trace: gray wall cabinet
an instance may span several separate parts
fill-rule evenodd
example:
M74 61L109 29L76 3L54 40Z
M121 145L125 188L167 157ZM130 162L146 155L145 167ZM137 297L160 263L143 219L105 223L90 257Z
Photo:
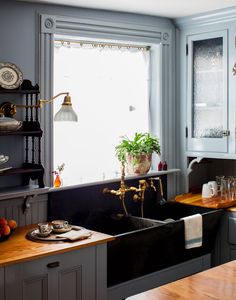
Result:
M204 158L221 159L223 164L225 159L236 159L236 142L235 137L236 113L236 102L235 77L232 71L236 58L235 38L236 32L235 28L236 22L235 8L216 12L211 12L199 15L176 19L177 34L180 38L176 40L178 49L177 57L180 57L178 69L179 73L177 85L179 88L178 92L179 114L179 124L180 126L178 143L180 156L179 157L180 167L184 174L181 181L180 191L187 192L189 187L189 173L187 169L189 164L193 158ZM197 174L198 179L203 177L206 170L205 166L203 172ZM206 50L201 50L203 45Z
M187 130L186 134L187 140L187 151L223 152L227 152L228 146L227 139L229 131L228 129L227 106L228 103L227 98L227 30L197 34L187 36L186 52L187 60L187 76L188 80L187 85Z
M99 267L101 263L98 261L98 270L96 268L97 252L100 254L99 261L104 261L103 257L106 252L106 247L102 245L73 251L58 255L48 256L44 258L7 266L5 268L5 298L1 296L1 299L8 300L63 300L67 299L74 300L85 300L106 299L106 295L104 291L105 287L105 281L101 286L97 286L96 284L98 272L105 272L103 265L101 270ZM0 295L3 294L2 279L0 282ZM0 279L2 272L3 269L0 269Z
M180 115L184 118L180 118L181 122L181 142L187 156L198 156L216 158L236 158L235 143L235 128L236 120L235 115L236 107L235 103L236 95L234 87L236 79L232 71L235 63L236 56L235 37L236 33L235 28L236 23L235 10L218 12L217 16L213 13L206 14L201 18L193 17L178 19L176 23L180 31L180 61L181 65L180 72L180 102L181 108Z

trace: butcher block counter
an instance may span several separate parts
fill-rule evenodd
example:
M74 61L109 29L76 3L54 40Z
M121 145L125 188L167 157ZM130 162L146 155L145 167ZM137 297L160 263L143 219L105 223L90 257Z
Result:
M215 196L211 198L202 198L201 194L187 193L185 194L179 195L175 197L175 201L180 203L197 206L208 208L217 209L224 208L228 208L236 205L236 199L234 200L222 200L219 196Z
M82 240L70 242L64 241L56 242L32 241L27 239L26 234L31 230L38 226L36 225L30 225L23 227L17 228L13 234L9 238L9 239L0 243L0 266L18 263L23 262L29 260L41 258L45 256L63 253L73 250L79 250L79 249L103 243L105 243L114 239L114 237L109 235L92 231L92 237Z
M185 300L206 300L210 299L221 300L230 300L235 299L236 291L236 260L219 266L176 281L162 286L137 295L127 298L127 300L174 300L178 299Z

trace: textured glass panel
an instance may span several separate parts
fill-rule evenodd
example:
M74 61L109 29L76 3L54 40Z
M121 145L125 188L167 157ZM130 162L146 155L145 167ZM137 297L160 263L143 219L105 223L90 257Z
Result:
M195 41L193 43L193 128L192 136L196 138L223 138L223 37L219 38L214 38L205 40Z

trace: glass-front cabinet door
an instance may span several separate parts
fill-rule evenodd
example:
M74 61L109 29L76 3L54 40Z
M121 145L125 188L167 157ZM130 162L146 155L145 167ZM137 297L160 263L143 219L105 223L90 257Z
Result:
M227 120L227 85L227 31L219 31L215 32L188 36L187 47L187 70L188 74L187 95L187 133L188 151L217 152L227 152L227 141L229 134Z

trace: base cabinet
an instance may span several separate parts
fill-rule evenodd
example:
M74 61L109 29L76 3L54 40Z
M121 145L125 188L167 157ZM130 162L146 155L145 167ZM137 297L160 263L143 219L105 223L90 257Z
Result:
M4 288L4 268L2 267L0 267L0 299L4 299L4 293L5 295Z
M95 283L96 279L95 260L96 247L90 247L78 251L74 251L58 255L50 256L40 259L17 264L5 267L5 300L66 300L91 300L96 299L96 287ZM4 281L0 281L0 296L1 294L1 283ZM0 299L4 299L4 297L0 297Z
M228 212L226 211L221 221L221 225L218 234L215 252L215 259L214 264L217 265L225 263L236 259L236 212Z

